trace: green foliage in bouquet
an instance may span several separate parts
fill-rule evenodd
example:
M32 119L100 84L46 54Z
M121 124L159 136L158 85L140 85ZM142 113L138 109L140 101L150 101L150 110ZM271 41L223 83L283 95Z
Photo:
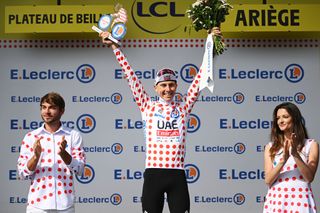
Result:
M233 7L224 0L198 0L192 4L186 12L188 16L192 21L191 27L198 31L203 29L210 33L212 28L216 27L220 27L221 23L225 22L226 15L228 15L231 8ZM216 55L222 54L225 48L225 46L220 36L214 36L214 44L215 46L214 50Z

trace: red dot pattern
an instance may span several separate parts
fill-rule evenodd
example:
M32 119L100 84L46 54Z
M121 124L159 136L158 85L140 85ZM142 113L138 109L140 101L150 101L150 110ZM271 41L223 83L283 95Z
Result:
M311 185L305 181L299 170L299 169L292 156L291 156L283 167L280 174L275 182L272 187L270 187L266 196L263 212L266 213L276 212L287 213L315 213L317 208L316 207L312 190ZM312 140L307 140L303 151L309 153ZM276 165L280 160L281 156L276 156L275 161ZM305 162L308 160L304 158Z
M53 39L0 39L0 48L6 49L37 48L104 48L108 47L104 44L102 44L100 39L62 39L64 40ZM226 48L272 48L276 47L283 48L300 48L304 47L313 48L319 48L319 39L271 39L256 39L258 38L248 39L226 38L222 41L224 41ZM127 48L204 48L205 39L201 38L199 39L195 38L193 39L124 39L122 42L122 47Z
M142 113L143 120L145 121L146 158L146 168L168 168L183 169L185 161L186 140L185 140L187 128L186 127L188 116L191 111L199 93L199 84L202 71L200 71L191 84L187 93L188 95L185 102L174 102L176 101L166 102L161 99L157 101L152 101L146 92L141 82L137 77L128 62L124 54L119 50L115 50L114 52L127 80L137 105Z
M37 138L41 138L40 142L42 149L41 158L31 178L32 178L28 196L28 204L36 207L45 206L49 208L56 208L56 205L63 208L67 205L73 205L74 192L73 175L68 166L63 161L61 157L57 153L59 149L58 142L61 141L61 135L54 136L52 135L46 134L39 136L32 133L28 133L22 142L21 150L18 161L18 166L19 174L26 177L31 174L27 167L27 162L33 155L33 145ZM74 146L72 149L69 142L66 151L70 153L73 158L83 162L85 161L85 155L82 148ZM66 136L66 140L69 141L71 137Z

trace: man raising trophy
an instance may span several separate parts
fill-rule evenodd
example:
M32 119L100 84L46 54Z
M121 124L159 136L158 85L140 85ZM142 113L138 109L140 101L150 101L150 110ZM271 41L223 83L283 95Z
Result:
M99 33L103 43L112 48L115 56L123 71L123 75L127 81L134 97L136 103L140 110L144 124L145 143L146 151L144 179L142 194L142 213L161 213L164 206L164 194L166 194L169 209L171 213L190 213L190 201L188 187L184 168L185 164L186 142L187 127L189 116L198 97L200 92L200 83L204 73L202 68L195 77L182 101L175 101L174 97L178 86L177 81L178 76L175 70L168 68L164 68L157 71L154 81L154 89L160 98L153 101L143 87L142 83L136 75L134 70L130 65L127 58L120 48L119 44L110 38L111 33L107 31ZM215 27L211 30L210 35L221 36L220 27Z

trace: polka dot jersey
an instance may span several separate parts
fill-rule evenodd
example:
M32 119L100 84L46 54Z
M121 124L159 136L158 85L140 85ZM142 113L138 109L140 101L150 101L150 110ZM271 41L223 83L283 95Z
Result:
M20 154L18 160L18 169L19 177L25 179L31 179L31 183L28 195L28 204L37 208L44 209L55 209L62 210L71 207L74 203L74 198L75 194L74 189L74 179L73 174L81 174L83 170L85 162L85 154L82 148L82 139L79 133L72 129L62 126L59 130L52 134L46 131L43 126L39 128L25 135L25 136L22 142ZM39 137L41 142L42 152L35 171L30 171L27 166L27 164L34 154L33 145ZM72 157L71 165L66 165L60 156L57 153L64 134L67 144L66 150Z
M145 168L152 168L175 169L184 169L185 158L187 125L190 113L199 94L199 87L201 70L195 77L188 90L186 97L180 98L184 100L178 101L172 100L170 103L160 98L156 101L152 100L145 90L141 82L137 77L128 62L127 59L120 49L116 49L114 52L127 80L134 97L136 103L140 109L144 126L144 131L146 147L146 157Z

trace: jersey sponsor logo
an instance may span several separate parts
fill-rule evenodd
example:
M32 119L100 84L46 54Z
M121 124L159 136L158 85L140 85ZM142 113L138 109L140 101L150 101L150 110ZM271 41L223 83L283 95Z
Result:
M180 134L178 128L177 120L167 121L161 120L157 120L157 126L158 130L156 132L157 136L164 137L171 137L180 136Z
M176 108L174 108L171 113L170 116L171 118L175 118L175 119L179 117L180 115L180 113L178 109Z
M157 136L164 137L173 137L180 136L179 130L157 130Z
M88 164L85 164L84 170L82 175L76 175L76 179L79 180L77 181L83 184L87 184L91 182L92 182L95 177L95 172L93 168L93 167Z

